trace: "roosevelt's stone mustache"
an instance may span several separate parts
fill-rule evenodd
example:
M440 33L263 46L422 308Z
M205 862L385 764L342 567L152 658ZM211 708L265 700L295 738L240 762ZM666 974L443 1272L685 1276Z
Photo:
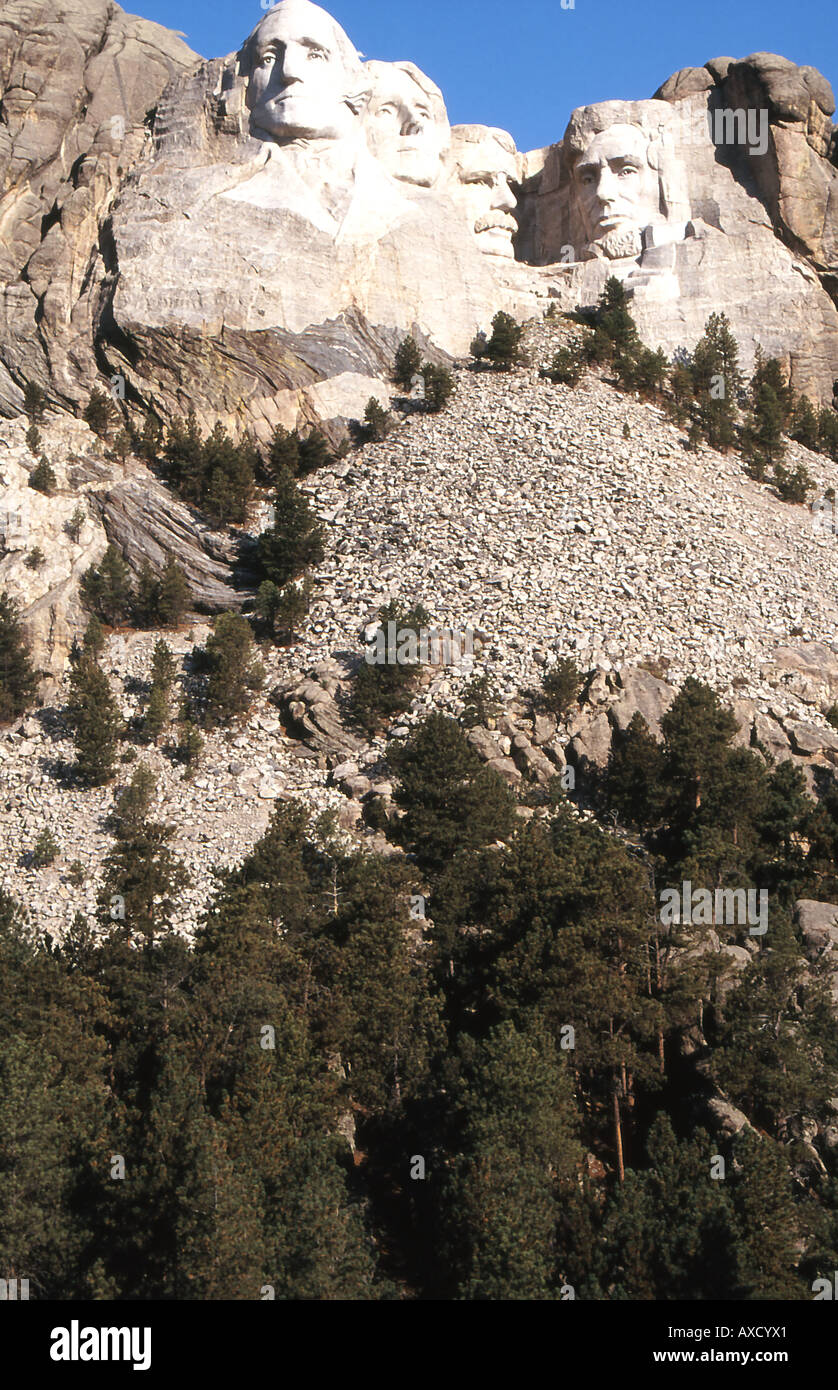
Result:
M517 232L518 228L517 220L510 214L500 211L480 216L475 223L475 232L479 233L485 230L499 229Z

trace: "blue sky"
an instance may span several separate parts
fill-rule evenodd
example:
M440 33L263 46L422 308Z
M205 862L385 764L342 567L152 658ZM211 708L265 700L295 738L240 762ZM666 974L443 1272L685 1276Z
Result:
M522 151L558 140L574 107L609 98L647 98L675 70L724 55L742 57L759 50L779 53L798 63L814 65L838 88L838 0L700 0L685 4L683 0L574 0L574 9L562 9L560 0L419 0L329 0L325 5L367 57L414 60L442 87L453 124L468 121L500 126L511 131ZM223 0L123 0L123 7L184 33L191 46L207 58L233 51L265 12L258 0L233 4Z

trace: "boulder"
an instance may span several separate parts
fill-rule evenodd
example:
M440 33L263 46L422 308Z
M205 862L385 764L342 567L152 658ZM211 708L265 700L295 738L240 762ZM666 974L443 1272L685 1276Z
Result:
M719 1096L714 1096L704 1101L705 1120L711 1131L723 1138L729 1139L733 1137L744 1129L752 1128L746 1115L729 1101Z
M569 759L581 767L592 766L601 770L607 766L611 749L612 727L607 715L603 713L598 715L573 737L568 747Z
M660 719L670 707L676 695L675 689L642 668L625 668L619 671L620 696L607 712L612 723L620 732L625 732L635 714L640 713L655 738L662 739Z
M814 900L802 899L795 903L795 920L800 929L809 960L813 960L825 952L831 952L838 944L838 905Z

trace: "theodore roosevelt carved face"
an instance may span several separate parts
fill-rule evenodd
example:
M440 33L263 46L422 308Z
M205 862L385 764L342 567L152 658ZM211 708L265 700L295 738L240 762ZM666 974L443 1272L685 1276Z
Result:
M455 173L451 194L464 211L484 253L514 258L513 238L518 229L516 216L517 198L514 186L519 178L518 157L513 138L501 130L480 126L458 126L452 130L452 151Z
M412 62L392 63L371 61L365 66L373 85L364 120L368 142L372 153L395 179L429 188L437 183L443 171L443 161L452 139L443 97L438 88Z
M306 139L341 139L351 134L358 127L358 113L369 88L358 54L345 33L330 15L307 0L282 0L256 27L241 50L241 70L248 80L246 103L250 113L251 133L261 139L283 141Z

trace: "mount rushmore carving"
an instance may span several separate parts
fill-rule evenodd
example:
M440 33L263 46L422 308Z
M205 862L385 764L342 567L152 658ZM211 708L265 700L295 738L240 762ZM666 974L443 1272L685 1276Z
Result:
M11 0L0 19L0 67L6 123L0 131L0 257L0 411L17 412L25 380L37 379L53 402L77 407L104 376L124 375L128 409L169 418L193 407L205 426L218 419L266 438L278 422L290 428L318 418L339 431L373 394L384 399L395 346L412 331L430 356L460 355L500 307L521 317L593 303L610 273L626 281L643 338L670 354L693 347L710 312L725 308L748 363L758 344L787 363L797 387L826 402L838 373L838 178L832 90L819 72L771 55L719 59L674 75L650 101L608 101L574 111L560 141L540 151L520 153L507 132L474 124L451 127L440 88L411 62L362 61L351 39L326 11L306 0L282 0L266 12L235 54L204 62L174 36L101 0Z

